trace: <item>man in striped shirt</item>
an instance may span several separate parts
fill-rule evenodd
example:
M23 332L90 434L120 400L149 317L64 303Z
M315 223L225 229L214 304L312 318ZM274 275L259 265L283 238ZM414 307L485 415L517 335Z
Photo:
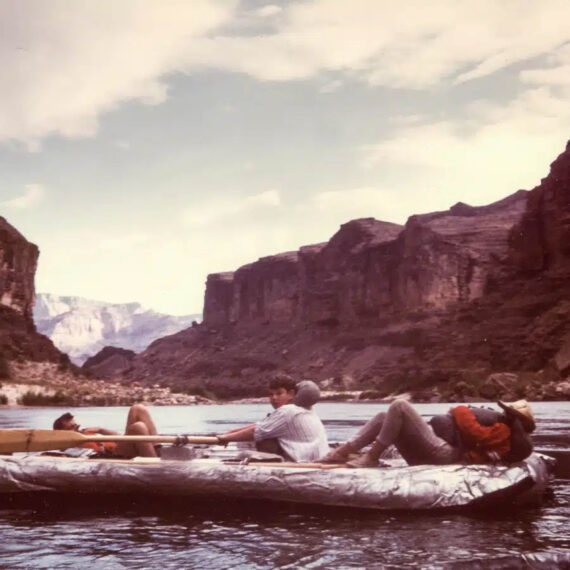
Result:
M325 429L320 419L312 409L312 405L318 400L318 389L314 383L307 381L302 382L297 385L291 378L281 376L274 379L270 382L270 402L275 410L265 418L254 424L233 430L217 436L221 444L233 441L255 441L258 449L268 450L264 443L273 440L278 444L276 451L287 460L297 462L307 462L314 461L328 451L328 442ZM297 405L294 401L302 405Z

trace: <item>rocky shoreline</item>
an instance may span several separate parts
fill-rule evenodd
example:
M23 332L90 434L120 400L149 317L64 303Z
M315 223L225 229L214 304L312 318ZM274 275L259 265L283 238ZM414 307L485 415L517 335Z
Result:
M52 370L50 363L35 363L30 371L30 362L25 367L28 374L26 380L5 382L0 385L0 398L3 394L7 399L0 407L9 408L48 406L84 407L95 406L128 406L138 402L153 406L246 404L267 403L267 396L254 397L226 400L214 400L198 395L172 392L168 387L158 386L126 385L115 382L100 380L91 380ZM513 401L524 397L531 401L566 401L570 399L570 382L541 386L547 390L541 392L533 391L523 394L515 390L520 381L515 374L504 373L491 375L479 390L475 391L472 386L459 386L458 393L440 392L436 387L428 391L415 393L411 392L394 393L384 397L372 390L345 390L323 389L320 402L371 403L390 403L399 397L415 403L441 403L454 402L477 403L492 403L498 400Z
M84 406L128 406L139 402L157 406L209 404L215 403L209 399L198 395L172 392L169 387L162 387L157 384L150 386L142 386L136 383L126 385L111 381L95 380L79 376L70 370L61 371L56 364L47 362L12 362L11 367L11 380L1 382L0 394L6 397L6 407L38 405L79 407Z
M9 379L0 380L0 406L7 407L52 406L80 407L97 406L128 406L139 402L154 406L203 405L235 403L240 404L265 403L268 398L264 395L225 399L174 391L170 387L134 382L127 384L118 381L89 378L72 366L63 367L55 363L22 361L10 361ZM547 372L537 373L498 372L478 377L473 370L469 375L466 370L465 376L450 384L445 383L420 390L395 391L388 394L371 389L361 390L356 380L349 375L338 376L318 382L322 392L321 402L368 402L389 403L397 398L404 398L414 403L480 402L513 401L524 398L530 401L570 401L570 381L549 380L546 376Z

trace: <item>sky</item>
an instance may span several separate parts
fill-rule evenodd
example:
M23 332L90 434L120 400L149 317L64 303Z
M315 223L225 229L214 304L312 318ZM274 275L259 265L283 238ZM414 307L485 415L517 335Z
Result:
M364 216L404 224L410 215L446 209L458 202L486 205L519 190L536 187L570 137L570 3L566 0L400 0L306 0L277 3L258 0L0 0L0 214L40 249L35 291L117 303L134 301L160 312L179 315L201 313L207 274L236 269L259 258L327 240L347 221Z

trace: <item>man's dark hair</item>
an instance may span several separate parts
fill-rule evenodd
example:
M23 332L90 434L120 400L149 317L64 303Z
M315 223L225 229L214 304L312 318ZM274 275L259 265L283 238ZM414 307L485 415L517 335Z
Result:
M67 422L73 419L74 418L73 414L67 412L55 420L53 424L53 430L61 430L65 429L65 422Z
M285 374L279 374L270 379L269 386L269 390L276 390L283 387L286 391L292 390L296 392L296 383L293 378Z

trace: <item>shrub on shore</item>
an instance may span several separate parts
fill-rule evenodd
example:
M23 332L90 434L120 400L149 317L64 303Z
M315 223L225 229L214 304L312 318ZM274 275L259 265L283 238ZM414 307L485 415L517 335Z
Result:
M183 391L189 395L200 396L212 400L217 400L217 394L211 390L210 390L202 383L198 383L190 386Z
M8 403L8 399L6 395L4 394L0 394L0 405L7 405Z
M51 395L47 395L33 390L27 390L18 400L18 404L25 406L73 406L77 404L74 398L67 395L60 391L58 391Z

